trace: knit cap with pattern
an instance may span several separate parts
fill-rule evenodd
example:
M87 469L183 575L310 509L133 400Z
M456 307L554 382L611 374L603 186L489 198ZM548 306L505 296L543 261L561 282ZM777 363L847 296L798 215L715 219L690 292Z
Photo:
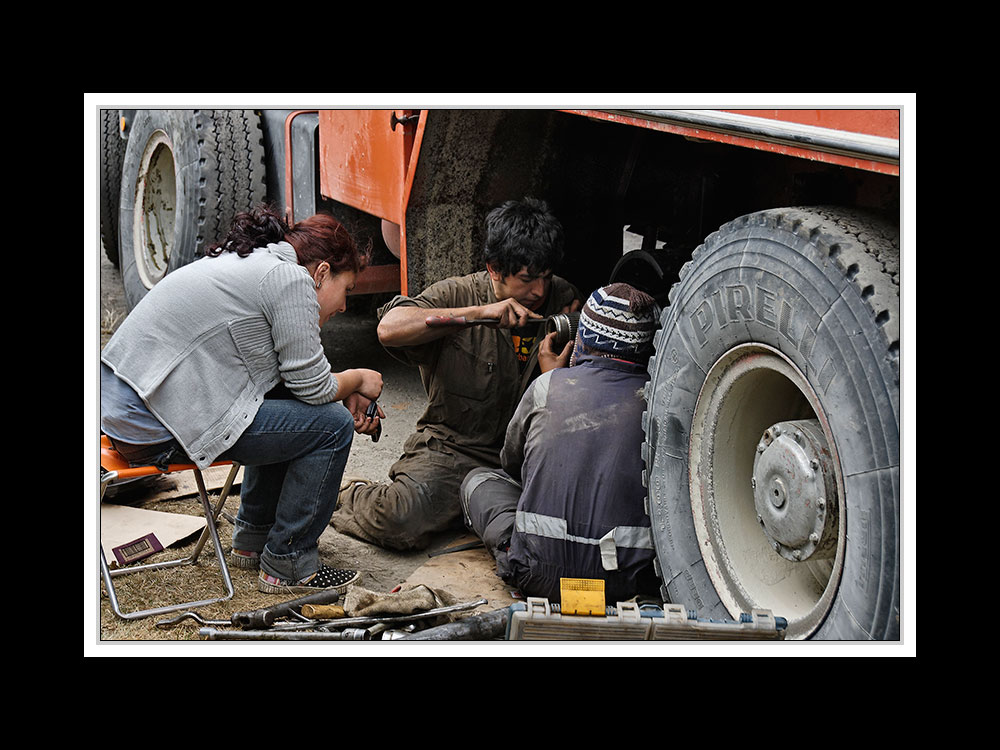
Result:
M615 283L598 289L591 294L580 313L574 357L584 354L622 359L634 362L644 362L653 352L653 337L658 326L659 310L655 300L647 294L625 283Z

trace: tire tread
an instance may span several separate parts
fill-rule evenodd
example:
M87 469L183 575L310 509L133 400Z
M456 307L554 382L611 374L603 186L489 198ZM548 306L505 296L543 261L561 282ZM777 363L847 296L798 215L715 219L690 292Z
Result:
M884 358L889 367L886 377L894 377L898 386L901 342L900 309L900 248L897 227L884 218L858 209L828 206L770 209L735 218L710 234L692 253L691 259L681 267L678 280L669 290L667 303L661 311L658 345L666 340L665 330L671 324L679 294L689 276L695 272L711 253L721 236L752 230L757 226L791 233L806 240L816 254L814 262L833 265L842 274L845 288L853 288L866 307L884 339ZM665 354L658 346L648 365L649 379L645 392L647 407L643 420L644 440L641 450L646 461L647 509L652 505L652 474L657 448L657 429L652 416L655 382ZM670 589L694 591L693 583L683 580L691 573L686 569L665 572L657 554L655 570L661 581L661 595L668 602ZM891 623L885 632L892 633Z
M101 149L99 210L100 214L100 235L106 257L117 268L120 263L119 238L118 232L119 218L118 212L121 181L125 150L125 143L119 132L119 117L118 110L104 109L101 113Z

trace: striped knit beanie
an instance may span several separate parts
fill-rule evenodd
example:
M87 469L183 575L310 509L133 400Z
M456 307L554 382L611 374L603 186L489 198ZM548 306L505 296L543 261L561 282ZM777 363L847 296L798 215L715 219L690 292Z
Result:
M640 362L644 361L652 352L653 337L658 325L658 307L651 296L627 284L616 283L598 289L592 293L581 311L578 326L576 353L585 353Z

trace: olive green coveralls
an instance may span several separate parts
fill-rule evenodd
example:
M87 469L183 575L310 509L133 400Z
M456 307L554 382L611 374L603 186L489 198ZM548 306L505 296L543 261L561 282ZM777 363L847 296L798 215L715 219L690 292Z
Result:
M522 372L511 330L479 325L458 328L438 340L415 346L386 349L404 362L418 366L429 404L404 446L404 453L389 471L390 484L356 484L343 490L331 523L338 531L390 549L424 549L438 531L463 527L458 488L470 470L481 467L499 467L499 456L508 423L528 385L537 374L537 352L544 332L540 324ZM393 307L457 308L498 302L487 271L439 281L414 298L398 295L378 311L379 320ZM581 294L565 279L553 277L548 297L538 313L545 317L560 312Z

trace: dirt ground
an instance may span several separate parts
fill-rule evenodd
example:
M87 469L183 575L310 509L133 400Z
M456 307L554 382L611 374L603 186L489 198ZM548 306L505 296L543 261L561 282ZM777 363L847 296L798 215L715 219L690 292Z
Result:
M489 602L468 613L473 615L506 606L516 599L494 572L491 559L482 548L431 555L437 551L477 540L461 531L444 532L427 551L396 553L347 537L328 527L320 540L320 556L330 566L358 569L363 574L358 585L375 592L389 592L398 586L409 587L424 584L464 603L484 598ZM324 346L335 369L366 367L381 371L385 386L380 402L386 415L378 444L363 436L356 437L345 474L383 481L422 411L426 399L415 368L406 367L390 357L378 343L375 332L374 299L358 297L350 303L348 311L332 319L323 330ZM165 571L116 577L114 581L121 607L126 611L196 598L212 598L222 593L223 587L213 545L209 542L200 554L198 564ZM102 583L96 589L100 645L170 641L202 641L201 624L191 617L169 628L157 626L172 615L161 615L128 622L114 615ZM202 513L190 472L110 488L105 502L198 516ZM235 593L233 599L194 610L205 621L226 621L232 614L273 605L282 599L256 591L256 573L230 567ZM121 278L116 268L102 255L100 262L100 347L105 344L126 314ZM227 502L219 526L221 546L229 552L232 527L224 515L236 515L239 486ZM160 553L148 561L186 557L194 548L197 534ZM225 470L214 469L205 475L213 505L226 475ZM382 647L399 648L404 642L392 640ZM95 559L92 574L95 581L100 575Z

